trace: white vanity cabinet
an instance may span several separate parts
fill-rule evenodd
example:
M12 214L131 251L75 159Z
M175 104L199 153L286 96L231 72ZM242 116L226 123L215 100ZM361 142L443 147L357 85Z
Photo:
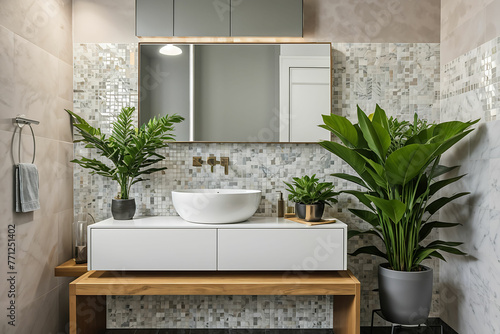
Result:
M88 270L169 271L302 271L347 270L346 262L347 226L341 222L311 227L279 218L264 217L252 218L245 222L237 224L195 224L187 222L179 217L146 217L125 221L110 219L88 226Z
M91 246L89 268L95 270L216 270L216 229L188 229L168 228L100 229L91 229L90 240Z

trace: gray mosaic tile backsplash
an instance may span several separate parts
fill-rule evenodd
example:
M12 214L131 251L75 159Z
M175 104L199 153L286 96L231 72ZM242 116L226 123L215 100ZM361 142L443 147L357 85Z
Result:
M315 173L321 179L334 182L338 189L354 188L352 184L330 177L331 172L351 172L349 166L316 144L289 144L173 143L162 152L167 158L162 164L169 170L151 176L150 180L131 188L137 203L137 215L176 215L170 196L170 190L190 188L242 188L263 190L263 197L256 215L275 216L278 191L284 191L283 181L289 181L292 177ZM439 61L439 44L333 44L334 67L333 112L353 119L357 104L371 114L377 102L391 115L411 120L414 112L432 121L439 119L440 66ZM246 296L178 296L156 297L114 297L108 299L108 328L130 327L143 328L159 327L180 328L332 328L332 298L319 296L300 297ZM74 44L74 110L92 124L100 126L105 133L109 132L113 118L123 106L138 106L138 69L137 44ZM119 191L115 183L74 166L74 210L84 206L99 220L109 218L111 198ZM372 309L378 308L378 295L373 291L377 286L377 266L381 261L373 256L348 257L348 266L362 282L361 319L363 325L369 324ZM339 202L327 212L354 227L363 224L346 209L360 206L355 199L347 196L339 198ZM223 167L216 166L213 174L208 166L192 167L192 156L202 156L205 161L209 155L226 156L230 159L229 175L224 175ZM347 246L350 251L370 241L366 240L352 239ZM94 155L80 145L75 144L75 155ZM438 275L435 274L435 294L438 289ZM433 263L436 272L439 264Z

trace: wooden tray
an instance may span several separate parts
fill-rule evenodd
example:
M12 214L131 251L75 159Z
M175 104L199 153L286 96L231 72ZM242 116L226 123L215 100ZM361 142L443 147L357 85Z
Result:
M317 222L309 222L304 219L301 219L297 217L286 217L285 219L310 226L320 225L327 224L335 223L336 221L336 219L324 220L323 219Z

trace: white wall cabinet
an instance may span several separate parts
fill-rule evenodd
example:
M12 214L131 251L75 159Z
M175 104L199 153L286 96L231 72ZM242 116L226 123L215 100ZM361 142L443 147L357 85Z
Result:
M110 219L89 226L88 270L195 271L258 271L262 270L293 271L346 270L346 245L347 227L343 222L311 227L279 218L252 218L243 223L214 225L189 223L178 217L148 217L125 221L117 221Z

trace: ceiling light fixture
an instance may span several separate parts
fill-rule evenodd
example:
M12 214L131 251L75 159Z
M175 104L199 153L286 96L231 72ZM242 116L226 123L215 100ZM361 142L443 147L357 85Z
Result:
M182 54L182 49L177 46L170 44L168 44L160 48L159 52L164 55L173 56L179 55Z

